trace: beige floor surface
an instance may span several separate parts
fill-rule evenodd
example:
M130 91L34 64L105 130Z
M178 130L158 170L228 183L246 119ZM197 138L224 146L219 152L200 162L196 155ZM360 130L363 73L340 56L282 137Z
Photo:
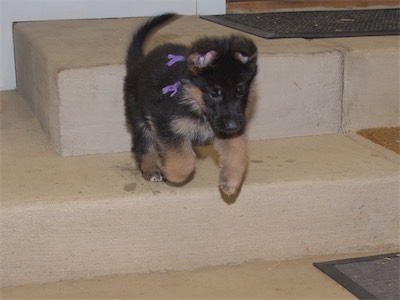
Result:
M155 273L101 277L89 280L69 281L39 285L4 288L0 290L1 299L355 299L352 295L335 282L312 266L312 262L351 257L355 255L346 256L312 257L292 261L256 262L241 265L206 268L194 271L190 271ZM56 156L46 141L38 127L37 121L33 120L30 111L26 110L16 110L14 115L3 115L1 124L4 130L10 126L14 129L9 134L24 132L29 128L36 147L30 147L29 160L37 156L37 147L47 149L43 151L48 154L39 161L53 160ZM7 105L22 103L18 102L3 101L2 111L7 111ZM13 151L26 146L26 139L17 147ZM382 252L393 252L397 249L386 249ZM7 141L7 135L2 135L2 142ZM19 159L25 159L22 154ZM5 196L3 188L2 196ZM128 159L130 154L126 154Z
M348 255L317 257L311 257L288 261L265 262L261 261L238 265L207 268L193 271L188 271L123 275L96 278L91 280L69 281L40 285L4 288L1 291L1 299L138 299L357 299L353 295L330 278L312 266L313 262L325 261L353 257L354 255ZM374 252L357 256L366 256L378 253ZM394 249L378 252L380 253L392 251Z

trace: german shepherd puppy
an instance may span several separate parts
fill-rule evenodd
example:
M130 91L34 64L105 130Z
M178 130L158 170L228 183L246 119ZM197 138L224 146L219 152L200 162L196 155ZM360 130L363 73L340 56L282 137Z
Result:
M145 56L143 52L143 45L148 35L159 26L174 18L176 14L163 14L150 19L137 30L128 51L126 65L126 75L124 85L124 96L127 121L132 130L133 138L132 150L144 178L150 181L161 181L165 179L172 183L184 183L195 169L195 153L192 146L203 144L212 143L220 156L220 190L229 196L237 193L241 185L248 163L247 140L245 134L245 111L248 100L250 86L257 72L257 49L254 43L247 38L234 35L222 38L210 37L200 38L190 46L168 43L155 48Z

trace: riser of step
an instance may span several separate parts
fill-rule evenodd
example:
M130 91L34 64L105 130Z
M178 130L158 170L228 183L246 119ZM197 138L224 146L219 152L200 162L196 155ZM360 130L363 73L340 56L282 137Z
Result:
M185 190L174 193L161 192L155 196L151 191L134 197L94 199L61 202L59 198L52 201L4 209L2 236L6 242L2 247L3 285L34 284L70 279L88 278L107 275L174 270L188 270L209 266L241 263L258 259L281 260L310 255L321 255L367 251L388 247L398 247L398 212L394 208L398 202L396 195L399 181L392 177L375 181L343 180L332 182L316 181L261 185L248 184L243 189L239 201L229 207L221 200L215 188Z
M191 269L212 265L235 264L255 259L276 260L311 255L359 252L388 247L399 247L399 156L354 134L335 134L251 142L249 170L241 191L237 199L224 199L218 190L218 160L214 151L208 147L200 148L194 178L182 187L144 181L133 165L130 152L61 158L51 148L38 123L22 100L6 97L2 102L2 186L1 235L3 242L0 247L2 285L30 284L114 274L170 270Z
M248 130L251 140L331 133L369 127L398 125L398 97L398 37L336 39L307 41L299 39L270 41L252 36L258 46L260 70L255 84L252 104L249 109L252 115ZM25 95L46 132L50 135L54 147L63 156L124 151L130 149L130 136L126 129L123 108L122 89L125 52L134 30L144 19L65 21L54 21L16 24L14 32L15 40L18 90ZM236 31L193 17L184 17L163 28L152 40L149 47L168 41L189 43L195 37L210 32L217 35L230 34Z

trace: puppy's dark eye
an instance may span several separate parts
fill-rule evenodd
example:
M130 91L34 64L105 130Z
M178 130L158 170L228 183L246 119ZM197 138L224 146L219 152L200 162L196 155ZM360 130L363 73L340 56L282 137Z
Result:
M222 91L219 89L216 89L212 90L210 93L209 91L209 96L214 99L219 99L222 95Z
M246 92L246 87L243 85L239 85L241 86L237 86L236 90L236 94L239 95L244 95Z

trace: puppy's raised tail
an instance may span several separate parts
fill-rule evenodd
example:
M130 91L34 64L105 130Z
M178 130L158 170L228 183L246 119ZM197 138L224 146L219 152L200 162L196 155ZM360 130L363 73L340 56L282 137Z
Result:
M128 50L127 61L127 67L134 65L139 59L143 57L143 45L148 35L160 26L174 18L177 17L177 14L171 13L167 13L160 15L156 16L150 19L139 28L134 35L130 46Z

